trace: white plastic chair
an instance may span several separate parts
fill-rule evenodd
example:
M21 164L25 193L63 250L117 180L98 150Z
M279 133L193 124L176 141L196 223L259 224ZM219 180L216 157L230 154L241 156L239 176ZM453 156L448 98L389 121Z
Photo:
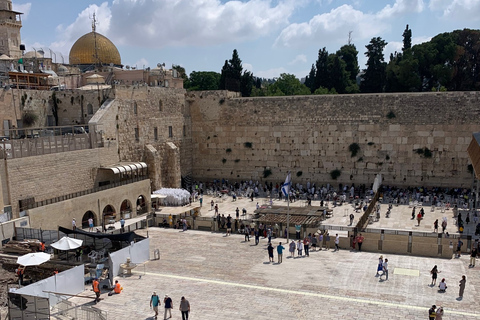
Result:
M90 252L88 255L88 259L89 257L92 263L96 263L96 261L98 257L98 252L94 251Z

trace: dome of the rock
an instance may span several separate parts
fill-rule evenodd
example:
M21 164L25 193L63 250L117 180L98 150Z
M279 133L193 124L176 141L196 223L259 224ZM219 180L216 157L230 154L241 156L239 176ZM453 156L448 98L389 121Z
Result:
M108 38L94 31L80 37L71 48L69 56L69 63L73 65L107 65L112 64L116 66L121 66L121 58L117 48Z

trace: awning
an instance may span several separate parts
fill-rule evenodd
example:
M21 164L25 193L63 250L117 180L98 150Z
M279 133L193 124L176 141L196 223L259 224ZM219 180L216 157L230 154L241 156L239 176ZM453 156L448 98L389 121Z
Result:
M143 162L131 162L133 163L127 162L123 162L125 163L120 163L115 165L104 167L98 168L101 169L106 170L110 170L115 174L131 172L138 172L142 170L143 169L147 168L147 164Z
M133 232L127 232L119 234L114 234L95 232L90 232L84 231L80 229L73 230L62 227L58 227L58 230L68 235L71 234L79 234L98 239L106 238L112 241L121 241L130 242L135 240L136 239L144 239L146 238Z

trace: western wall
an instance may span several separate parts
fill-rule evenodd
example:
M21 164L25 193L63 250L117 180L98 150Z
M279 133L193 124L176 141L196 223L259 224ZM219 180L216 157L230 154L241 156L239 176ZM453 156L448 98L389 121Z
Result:
M232 180L248 179L279 182L285 179L287 171L292 171L293 182L340 183L372 183L376 174L382 173L385 185L410 186L454 186L471 187L473 179L468 169L469 159L466 150L474 132L479 131L480 92L453 92L328 95L279 97L233 98L223 91L187 92L192 122L193 176L197 179L225 178ZM353 157L349 147L356 143L359 151ZM334 182L331 176L332 170L339 170L341 174ZM267 179L263 179L265 168L272 173Z

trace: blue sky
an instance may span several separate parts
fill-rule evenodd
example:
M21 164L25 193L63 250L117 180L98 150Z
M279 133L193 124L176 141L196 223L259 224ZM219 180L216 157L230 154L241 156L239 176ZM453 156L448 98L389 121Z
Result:
M244 67L260 77L277 77L282 73L291 73L300 78L307 75L321 48L326 47L329 52L334 52L348 41L348 32L352 30L352 40L359 52L359 59L362 69L366 61L364 54L365 48L371 38L379 36L388 42L385 52L386 60L391 52L401 50L403 31L408 23L412 31L414 44L423 42L440 33L466 28L478 29L480 25L480 0L244 0L240 1L210 0L113 0L107 1L85 0L13 0L14 9L23 12L22 42L26 45L28 50L43 48L48 58L51 50L56 53L57 62L61 62L62 55L67 63L71 46L80 36L91 31L91 18L94 12L98 20L97 31L112 40L118 48L124 65L143 67L155 67L157 63L178 64L184 67L188 73L192 71L220 71L226 59L230 59L233 49L237 49Z

